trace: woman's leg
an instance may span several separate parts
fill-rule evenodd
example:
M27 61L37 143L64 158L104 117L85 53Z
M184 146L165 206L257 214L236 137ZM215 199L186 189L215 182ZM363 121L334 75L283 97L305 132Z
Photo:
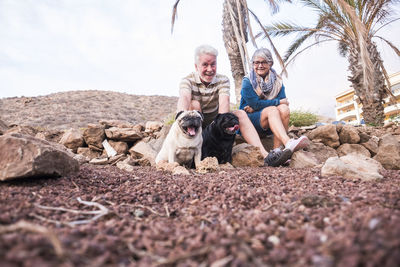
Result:
M235 114L238 117L239 121L240 132L247 143L257 147L261 150L260 151L264 158L268 155L268 153L265 149L261 142L260 138L257 132L249 118L247 114L242 110L236 110L231 113Z
M270 128L274 135L274 148L279 148L282 144L286 144L290 139L287 133L289 118L288 114L282 119L280 110L275 106L271 106L263 109L261 113L261 126L265 129Z

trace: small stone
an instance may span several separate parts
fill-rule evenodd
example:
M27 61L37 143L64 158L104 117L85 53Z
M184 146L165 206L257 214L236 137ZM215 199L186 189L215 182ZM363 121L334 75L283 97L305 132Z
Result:
M268 237L268 241L274 245L275 246L276 246L280 244L280 240L277 236L273 235L272 235Z

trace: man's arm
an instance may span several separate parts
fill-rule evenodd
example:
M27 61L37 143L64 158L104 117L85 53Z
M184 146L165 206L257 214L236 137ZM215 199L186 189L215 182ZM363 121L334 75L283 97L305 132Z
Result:
M223 94L224 95L219 95L219 107L218 112L221 113L226 113L230 111L230 99L229 95Z
M188 93L190 92L184 90L180 90L180 94L177 105L177 111L185 111L190 110L191 100L191 93Z

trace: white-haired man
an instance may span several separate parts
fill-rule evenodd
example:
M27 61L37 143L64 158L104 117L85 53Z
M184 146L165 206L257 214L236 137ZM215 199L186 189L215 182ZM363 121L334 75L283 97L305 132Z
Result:
M223 113L230 112L230 83L228 77L216 73L218 51L210 45L201 45L195 49L195 71L183 78L180 84L180 94L177 106L177 111L188 110L197 110L203 112L204 117L203 128L212 122L218 113ZM264 158L264 166L279 166L286 162L291 157L292 153L290 149L278 150L274 150L268 153L263 146L256 130L244 110L236 110L232 112L238 117L240 130L241 133L246 142L259 148Z

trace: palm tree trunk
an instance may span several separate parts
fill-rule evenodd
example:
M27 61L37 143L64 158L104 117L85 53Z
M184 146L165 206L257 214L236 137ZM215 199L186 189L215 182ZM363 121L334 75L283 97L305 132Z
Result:
M225 0L223 6L223 18L222 25L223 31L223 39L227 54L230 61L231 68L232 74L234 80L235 90L236 103L239 103L240 99L241 84L244 76L245 72L240 52L239 43L235 35L234 30L234 26L231 19L230 15L227 1L229 1L231 5L236 16L236 22L237 28L240 28L237 12L236 4L236 0ZM246 29L243 29L243 32L246 33Z
M359 48L350 48L349 59L350 66L348 67L352 75L347 78L351 82L356 94L359 98L362 105L364 119L366 124L377 125L383 125L384 119L384 111L383 100L386 94L384 79L384 76L380 68L381 58L375 43L368 41L368 50L369 56L373 64L373 82L370 86L366 86L363 81L363 67L360 58L361 56Z

